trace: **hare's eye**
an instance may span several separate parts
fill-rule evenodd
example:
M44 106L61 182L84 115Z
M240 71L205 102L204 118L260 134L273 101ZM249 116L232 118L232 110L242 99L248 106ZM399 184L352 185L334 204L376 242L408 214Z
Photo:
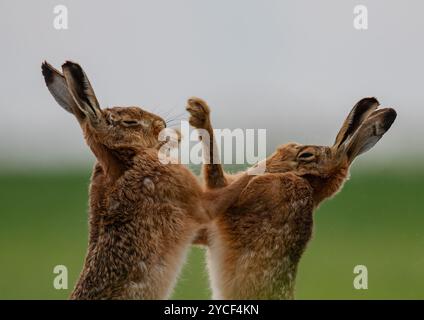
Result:
M309 152L305 152L301 154L297 157L300 159L306 160L313 159L314 155L314 154Z
M122 123L126 126L134 126L139 124L140 123L136 120L123 120Z

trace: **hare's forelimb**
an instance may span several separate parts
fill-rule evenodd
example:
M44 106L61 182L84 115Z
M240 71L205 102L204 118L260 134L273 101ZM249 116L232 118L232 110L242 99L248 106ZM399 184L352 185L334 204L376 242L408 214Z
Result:
M240 195L253 177L248 175L247 173L240 173L235 175L225 175L224 178L228 181L228 185L219 189L210 189L205 192L204 199L202 200L204 208L207 208L208 216L212 219L222 214L234 204L236 203ZM206 246L209 245L208 228L204 228L199 230L192 242L193 244Z
M199 135L202 142L203 152L206 158L202 167L203 175L207 187L210 189L220 188L226 186L228 182L224 174L216 144L212 125L210 117L210 109L206 102L199 98L193 97L188 100L186 109L190 114L189 122L195 128L204 130L207 136L200 134Z
M205 192L202 201L204 206L208 212L209 215L212 219L221 214L222 214L230 207L235 203L236 203L239 196L243 190L247 185L252 177L246 173L245 173L232 183L226 186L219 189L215 189L209 190Z
M202 175L206 186L209 191L205 196L204 202L204 206L211 211L210 216L214 217L228 209L235 201L250 179L246 174L242 173L235 175L229 175L225 173L221 164L216 142L210 117L210 109L206 102L199 98L193 97L188 100L186 109L190 114L189 122L195 128L204 130L205 136L199 133L199 137L202 141L203 153L207 156L202 166ZM209 245L208 233L208 229L204 228L199 231L193 241L194 245Z

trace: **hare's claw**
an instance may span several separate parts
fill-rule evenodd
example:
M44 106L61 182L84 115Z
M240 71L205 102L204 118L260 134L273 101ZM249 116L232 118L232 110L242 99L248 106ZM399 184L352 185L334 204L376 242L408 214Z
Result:
M198 129L208 129L206 128L209 122L209 115L210 111L208 105L202 99L193 97L193 98L188 99L187 104L186 110L190 113L189 124Z

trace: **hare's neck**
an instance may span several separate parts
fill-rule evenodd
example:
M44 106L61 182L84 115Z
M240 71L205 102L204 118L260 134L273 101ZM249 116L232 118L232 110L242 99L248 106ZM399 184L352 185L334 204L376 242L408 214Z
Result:
M136 150L132 148L119 148L115 149L110 149L110 152L112 155L123 167L127 168L131 167L133 163L133 159L136 154Z
M345 181L348 177L349 172L347 167L342 167L335 171L331 174L325 177L321 177L311 176L307 178L313 188L314 200L315 207L319 206L322 201L333 196L342 188Z
M90 145L90 146L105 174L111 181L114 181L122 175L127 169L131 167L133 162L133 158L136 152L130 148L123 148L111 149L101 144Z

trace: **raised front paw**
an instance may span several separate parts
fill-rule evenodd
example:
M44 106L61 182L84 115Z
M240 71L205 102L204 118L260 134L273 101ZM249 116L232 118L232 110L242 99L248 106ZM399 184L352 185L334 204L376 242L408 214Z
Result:
M198 129L207 129L209 122L209 118L210 110L206 102L199 98L193 97L189 99L188 98L186 110L190 113L189 124Z

